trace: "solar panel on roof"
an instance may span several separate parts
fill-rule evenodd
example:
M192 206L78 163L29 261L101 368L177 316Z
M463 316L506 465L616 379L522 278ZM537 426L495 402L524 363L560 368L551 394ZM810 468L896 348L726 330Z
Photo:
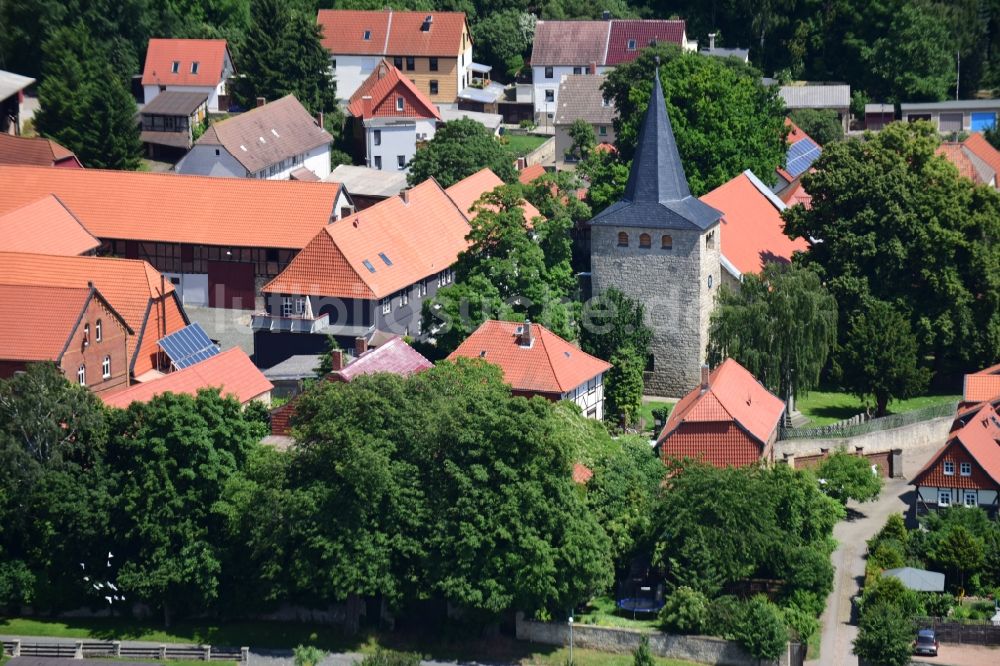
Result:
M179 370L196 364L218 354L219 350L199 324L194 323L161 339L157 343L169 357L175 368Z
M811 165L821 154L821 148L814 142L808 138L804 138L795 143L788 149L786 157L787 165L786 170L793 178L797 177L809 169Z

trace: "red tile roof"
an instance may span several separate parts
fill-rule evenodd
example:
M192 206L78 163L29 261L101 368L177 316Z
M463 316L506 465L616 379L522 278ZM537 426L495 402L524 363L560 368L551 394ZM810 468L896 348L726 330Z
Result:
M72 151L49 139L38 137L26 137L16 136L0 133L0 164L24 165L49 167L56 166L66 166L83 167Z
M453 360L459 357L481 359L500 367L503 372L505 381L515 390L535 393L560 394L573 390L610 369L610 364L586 353L542 326L532 322L533 342L530 347L520 346L518 330L524 325L513 322L490 320L485 322L465 340L448 358Z
M948 441L925 465L913 478L912 485L918 485L925 474L933 469L952 444L956 444L963 447L983 470L996 484L1000 484L1000 417L994 407L985 403L966 423L950 433Z
M670 43L683 47L685 42L685 20L612 20L606 58L604 64L608 66L614 66L634 60L642 49L649 46L652 41L659 43ZM635 49L629 51L628 44L629 40L635 40Z
M953 142L943 142L935 151L936 155L942 156L955 166L961 176L977 183L981 184L985 182L980 176L975 167L971 158L965 152L961 143Z
M0 252L0 284L23 286L41 286L65 288L85 288L91 281L136 335L129 337L128 352L132 369L137 375L153 368L152 360L158 353L156 342L158 338L184 327L188 322L174 298L167 298L164 308L151 307L151 301L160 298L161 275L145 261L109 258L41 255L35 254ZM169 295L175 293L170 281L165 281L163 293ZM167 313L164 321L162 309Z
M769 392L746 369L733 359L727 359L711 373L707 390L699 385L679 401L672 411L658 441L662 442L683 424L696 423L735 424L762 445L768 442L778 425L785 408L784 402ZM707 435L703 441L707 449L713 446L713 439Z
M539 20L536 24L530 61L532 66L587 66L593 63L599 66L603 64L606 57L611 26L609 21L559 21Z
M55 194L92 234L101 239L139 240L224 246L301 249L333 218L335 202L342 187L338 184L234 178L220 178L157 173L85 169L58 169L0 165L0 181L6 186L0 201L0 215L51 194Z
M156 396L165 393L195 395L200 388L219 388L223 396L232 395L241 403L246 403L272 390L273 386L240 348L232 348L196 364L148 382L133 385L115 393L100 395L105 403L111 407L126 408L133 402L147 402Z
M387 342L362 354L341 370L331 374L344 381L349 382L359 376L381 373L389 373L403 376L407 376L430 368L434 365L399 337L395 337Z
M55 195L48 195L38 200L25 205L0 216L0 247L5 251L74 256L85 254L98 248L100 243L61 202Z
M456 57L462 52L462 34L466 27L466 15L461 12L431 12L336 10L320 9L317 18L318 23L323 29L323 44L333 55L366 55L431 56ZM424 31L420 29L428 15L433 17L430 30ZM370 33L368 40L364 39L366 31Z
M997 187L1000 187L1000 152L989 143L981 133L975 132L969 135L963 143L963 145L992 169L996 175L997 181Z
M87 287L63 287L10 285L0 284L0 339L0 359L18 361L58 361L64 352L91 297L91 289ZM30 316L21 316L27 303L31 306Z
M352 96L348 105L348 111L352 116L364 118L379 117L403 117L442 120L437 106L391 63L383 59ZM368 115L364 114L366 96L372 97ZM395 100L401 96L404 100L403 110L399 111Z
M532 182L546 173L545 168L540 164L534 164L526 167L519 172L518 179L520 183L526 185Z
M1000 397L1000 365L995 365L973 373L966 374L964 378L963 403L968 404L974 404L984 402L992 402Z
M804 188L801 182L801 178L793 180L791 185L786 188L779 194L779 198L788 206L792 206L798 204L802 204L807 209L811 207L811 196Z
M459 253L468 247L469 226L466 217L432 178L409 190L406 204L400 197L392 197L323 228L277 277L263 288L264 293L302 294L347 298L373 299L390 295L420 280L438 273L453 265ZM383 253L391 265L381 258Z
M476 213L471 209L476 201L484 194L493 190L497 187L504 184L503 180L488 168L485 168L447 188L446 193L470 221L476 217ZM539 210L528 201L522 200L521 204L526 224L532 226L534 218L542 216Z
M784 121L785 126L788 128L789 132L786 138L786 142L789 147L800 141L806 139L810 140L818 146L819 144L793 122L790 118L786 117Z
M161 85L211 87L222 81L225 62L228 51L226 39L150 39L148 46L142 80L142 85ZM198 62L198 73L192 74L191 69L194 62ZM177 74L172 73L172 67L175 61L179 62Z
M292 94L237 115L213 123L197 141L196 145L223 146L249 173L256 173L267 167L332 142L333 138L302 105Z
M793 252L808 250L808 243L803 239L789 239L784 233L784 222L781 216L784 204L748 170L701 197L702 201L723 213L721 241L721 252L741 274L758 274L766 262L790 263Z

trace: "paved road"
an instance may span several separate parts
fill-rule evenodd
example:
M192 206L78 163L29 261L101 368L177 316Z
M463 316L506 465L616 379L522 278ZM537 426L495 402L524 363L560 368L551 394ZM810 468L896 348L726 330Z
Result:
M833 531L839 546L831 557L835 568L834 588L821 619L822 632L820 658L806 663L812 666L857 666L858 660L852 653L852 643L857 634L856 618L852 617L852 597L857 595L864 576L866 541L879 531L890 514L907 511L912 500L912 487L908 486L908 481L926 462L937 449L927 448L904 456L904 479L887 479L881 497L873 503L859 504L852 502L848 504L849 519L838 524Z

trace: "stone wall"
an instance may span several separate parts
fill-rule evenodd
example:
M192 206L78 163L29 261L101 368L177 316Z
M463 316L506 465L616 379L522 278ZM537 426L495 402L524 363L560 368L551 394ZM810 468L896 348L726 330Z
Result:
M656 656L727 666L792 666L802 662L794 659L789 665L789 652L776 662L759 661L753 658L737 643L713 637L675 635L658 632L641 632L636 630L575 624L573 628L573 646L613 653L630 653L637 648L643 635L648 636L651 650ZM526 620L519 612L516 623L516 637L521 640L551 645L564 646L569 644L569 626L565 623L546 623Z
M633 227L616 227L596 225L591 230L591 264L593 294L597 295L610 288L615 288L644 305L647 323L654 331L650 348L654 363L652 373L647 373L646 391L655 395L681 397L700 382L700 369L705 357L708 320L720 279L717 237L714 249L705 250L705 235L695 231ZM618 232L628 233L628 247L618 247ZM645 233L651 237L651 247L639 247L640 236ZM669 235L673 241L669 250L662 247L663 235ZM713 287L707 286L711 274Z

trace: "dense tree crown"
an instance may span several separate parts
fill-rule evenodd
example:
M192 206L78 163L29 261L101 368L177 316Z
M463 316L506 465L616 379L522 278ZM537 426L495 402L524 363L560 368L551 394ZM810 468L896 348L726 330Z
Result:
M643 50L634 62L617 67L609 73L604 88L604 95L614 101L618 114L615 123L617 145L622 160L631 160L647 104L657 57L660 61L659 71L668 113L691 191L698 196L726 182L748 168L758 174L769 174L784 163L785 150L784 106L775 87L762 85L758 71L734 60L704 57L690 53L683 53L674 45L662 45Z
M408 181L412 186L433 176L442 187L446 188L484 168L489 168L506 182L514 181L516 173L513 164L513 155L481 124L473 119L463 118L445 123L436 131L434 138L418 151L411 162Z

